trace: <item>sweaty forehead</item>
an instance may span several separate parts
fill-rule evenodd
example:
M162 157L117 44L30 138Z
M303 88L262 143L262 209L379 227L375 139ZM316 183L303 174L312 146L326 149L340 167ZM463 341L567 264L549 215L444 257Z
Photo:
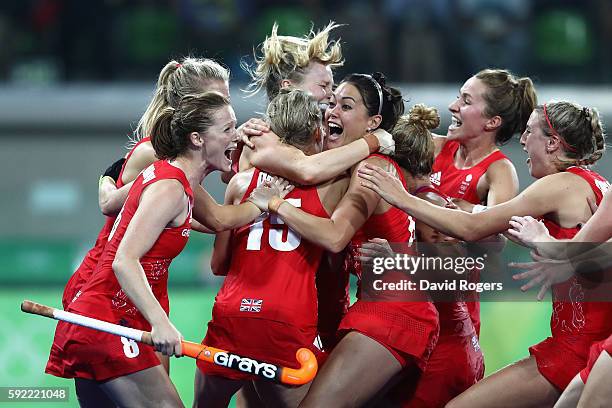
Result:
M236 122L236 117L233 108L229 105L225 105L219 109L214 112L213 116L213 122L217 125L224 125L232 122Z
M466 81L460 90L461 94L468 94L475 98L481 98L485 91L486 87L484 83L479 79L475 77L472 77Z
M343 82L336 88L334 92L334 96L339 100L343 98L350 98L354 99L358 103L362 103L363 101L362 97L357 87L351 83Z
M219 80L206 80L203 85L203 91L206 92L211 91L215 91L220 93L226 97L229 97L229 86L227 81Z
M311 62L309 65L307 75L317 81L322 82L326 82L333 83L333 76L331 68L329 65L325 65L319 62Z

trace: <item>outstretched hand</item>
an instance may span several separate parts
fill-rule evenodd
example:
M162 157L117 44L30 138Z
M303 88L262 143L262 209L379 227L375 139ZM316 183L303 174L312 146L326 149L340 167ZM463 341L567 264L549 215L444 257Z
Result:
M358 175L361 179L361 185L374 191L379 194L382 198L390 204L397 207L403 201L407 200L409 196L402 183L396 176L380 168L380 167L366 163L358 168Z
M511 239L519 244L536 249L536 243L549 242L553 240L543 222L530 216L513 216L509 222L512 228L508 229L507 232L511 237Z
M540 289L536 297L539 301L543 300L546 293L553 285L564 282L574 275L575 270L569 260L555 260L544 258L532 251L532 257L535 262L517 263L510 263L509 266L513 268L523 269L527 271L513 275L513 280L527 280L527 283L521 286L521 291L526 291L536 286L541 285Z

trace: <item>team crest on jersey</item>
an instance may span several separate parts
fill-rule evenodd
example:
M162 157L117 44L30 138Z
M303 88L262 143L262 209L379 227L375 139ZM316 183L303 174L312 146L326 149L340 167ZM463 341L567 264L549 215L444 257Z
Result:
M243 312L254 312L256 313L261 312L263 301L262 299L256 299L244 298L241 300L240 311Z
M468 188L469 187L473 177L472 174L468 174L462 182L459 188L459 194L463 195L464 194L465 194Z
M440 186L441 182L441 171L440 171L430 175L430 182L435 185L438 186Z

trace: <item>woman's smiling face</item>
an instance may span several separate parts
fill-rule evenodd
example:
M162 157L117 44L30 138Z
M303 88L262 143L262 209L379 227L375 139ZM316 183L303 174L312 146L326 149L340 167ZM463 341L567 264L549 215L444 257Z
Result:
M370 118L362 97L357 87L352 84L347 82L342 82L332 95L329 106L325 114L326 123L328 128L326 149L331 149L342 146L359 138L368 130L368 121Z

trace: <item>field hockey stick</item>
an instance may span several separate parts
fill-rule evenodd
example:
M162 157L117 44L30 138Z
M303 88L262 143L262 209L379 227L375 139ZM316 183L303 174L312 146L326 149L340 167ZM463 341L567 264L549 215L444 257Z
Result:
M216 348L197 343L181 340L182 354L196 359L205 361L220 366L236 370L268 380L284 384L295 385L300 385L310 382L316 374L318 367L317 361L312 351L306 348L300 348L296 353L296 358L301 368L295 369L265 362L246 357ZM21 311L28 313L35 314L113 334L154 346L150 332L140 330L122 326L43 305L25 299L21 305Z

